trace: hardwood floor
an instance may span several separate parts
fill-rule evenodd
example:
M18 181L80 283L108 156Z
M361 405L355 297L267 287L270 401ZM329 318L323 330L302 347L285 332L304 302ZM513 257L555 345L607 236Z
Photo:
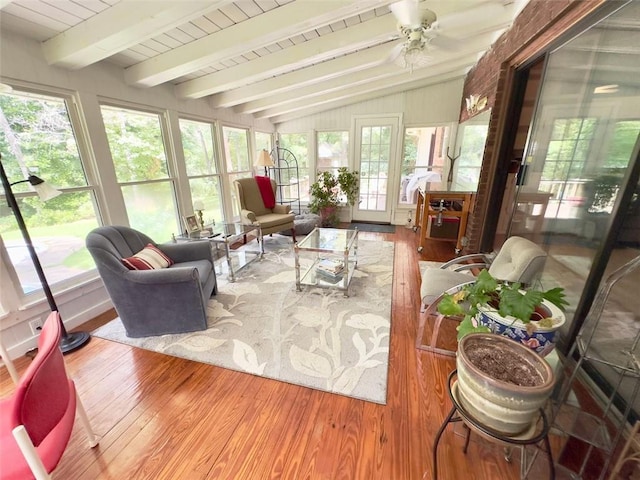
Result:
M454 359L414 349L420 306L418 260L445 260L453 257L453 243L434 242L417 254L417 234L399 225L395 234L361 233L361 238L395 241L395 255L387 405L380 405L155 353L96 338L85 347L64 357L101 443L91 450L80 426L76 424L70 444L52 478L69 480L122 479L358 479L405 480L431 478L431 450L435 435L451 406L445 385L448 373L454 368ZM463 438L449 425L439 446L439 479L519 479L517 452L511 465L502 458L502 449L473 438L467 454L462 453ZM0 392L4 396L12 391L12 384L3 368ZM91 330L111 319L110 314L82 325L82 330ZM29 360L19 359L16 366L22 372ZM544 470L531 478L547 478Z

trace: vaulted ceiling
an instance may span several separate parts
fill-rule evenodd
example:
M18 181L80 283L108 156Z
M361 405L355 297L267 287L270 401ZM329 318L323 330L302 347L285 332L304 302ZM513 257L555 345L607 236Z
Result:
M229 108L277 123L321 111L459 77L467 71L511 23L527 0L429 0L423 4L436 13L438 21L433 25L426 63L411 69L404 68L391 58L401 40L395 17L387 7L394 1L378 0L239 0L234 2L225 0L0 0L0 28L14 31L41 42L43 55L50 65L71 70L78 70L98 62L111 62L121 67L123 81L130 85L146 88L165 83L173 84L176 96L184 98L207 98L213 107Z

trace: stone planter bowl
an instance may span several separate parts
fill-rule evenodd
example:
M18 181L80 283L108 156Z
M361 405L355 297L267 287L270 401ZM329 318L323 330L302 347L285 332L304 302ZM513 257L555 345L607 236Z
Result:
M522 344L500 335L480 333L466 335L460 340L456 359L457 367L459 400L466 412L482 424L499 433L509 436L515 436L527 430L538 417L538 409L543 406L552 392L555 381L554 373L548 363L531 349ZM523 386L494 378L473 363L474 357L486 355L493 357L499 355L501 360L497 362L499 368L510 372L520 379L528 375L535 377L540 384L533 386Z

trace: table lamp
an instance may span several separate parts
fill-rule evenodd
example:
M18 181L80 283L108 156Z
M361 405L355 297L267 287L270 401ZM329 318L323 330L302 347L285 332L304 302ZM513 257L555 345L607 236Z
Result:
M268 176L268 167L276 167L272 159L266 149L262 149L259 154L255 166L260 166L264 167L265 171L265 176Z
M204 205L202 201L198 200L194 202L193 207L194 209L197 213L199 219L200 227L204 229L204 225L203 216Z

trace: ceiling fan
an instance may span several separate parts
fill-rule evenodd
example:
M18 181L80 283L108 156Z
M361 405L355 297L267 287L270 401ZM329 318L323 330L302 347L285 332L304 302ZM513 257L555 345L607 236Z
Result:
M434 27L437 17L435 13L418 0L401 0L389 5L389 8L397 20L397 27L401 37L405 40L391 51L390 59L399 65L412 71L416 67L425 66L430 60L428 53L428 45L435 36Z

